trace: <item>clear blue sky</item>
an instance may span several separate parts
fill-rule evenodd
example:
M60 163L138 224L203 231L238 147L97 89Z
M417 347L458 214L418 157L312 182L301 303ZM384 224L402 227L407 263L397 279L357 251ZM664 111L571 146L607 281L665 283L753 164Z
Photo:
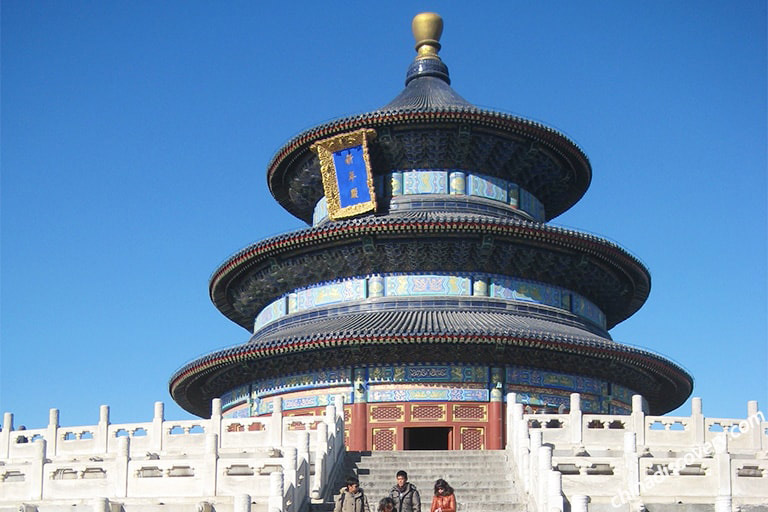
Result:
M62 425L95 424L100 403L111 405L113 422L149 421L155 400L166 401L166 418L189 418L170 399L166 382L177 367L204 353L246 341L249 334L219 314L207 298L207 277L228 255L265 237L303 226L275 203L266 187L266 165L278 147L297 132L328 119L377 108L398 95L414 52L409 20L420 10L436 10L446 20L441 55L450 69L454 88L469 101L531 118L563 131L587 152L593 167L593 183L582 201L553 222L604 235L640 257L652 271L652 292L644 308L612 331L614 339L666 355L690 370L707 416L744 417L747 399L757 399L768 414L766 263L766 1L719 2L346 2L110 2L5 0L2 4L2 265L0 411L14 411L16 425L44 426L51 406L60 408Z

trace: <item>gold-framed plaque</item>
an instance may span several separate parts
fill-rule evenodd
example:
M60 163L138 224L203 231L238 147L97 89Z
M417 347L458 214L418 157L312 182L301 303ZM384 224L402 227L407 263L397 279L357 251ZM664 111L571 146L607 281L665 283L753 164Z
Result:
M376 132L372 129L362 129L334 136L314 143L310 148L317 156L319 160L324 191L326 197L329 216L333 221L376 210L376 197L368 149L368 141L376 137Z

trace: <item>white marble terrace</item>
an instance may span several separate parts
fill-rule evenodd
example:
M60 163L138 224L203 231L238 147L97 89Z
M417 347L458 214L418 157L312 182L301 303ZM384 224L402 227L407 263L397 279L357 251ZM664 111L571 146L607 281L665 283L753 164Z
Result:
M99 423L87 426L60 427L58 409L50 409L49 425L44 429L14 430L12 413L5 413L0 438L0 511L44 512L61 510L111 512L151 511L246 512L261 510L272 512L296 512L306 510L311 498L320 499L335 480L333 473L344 453L343 410L341 400L327 407L324 416L283 416L278 403L271 417L228 419L221 417L221 400L215 399L211 419L168 421L164 419L164 407L160 401L155 404L153 421L144 423L110 424L108 406L101 406Z
M644 398L634 395L631 415L586 414L581 411L579 394L571 394L570 412L566 414L526 414L522 404L516 404L514 392L507 395L507 403L515 404L507 410L507 446L518 482L522 482L528 497L530 511L562 512L568 502L571 512L585 512L589 510L643 511L652 504L713 504L715 512L731 512L750 505L768 505L768 424L756 401L748 402L746 419L707 418L703 416L701 399L693 398L691 416L648 416Z
M57 409L51 409L47 428L22 430L13 427L13 414L5 413L0 434L0 511L51 512L65 511L154 512L305 512L310 502L328 497L344 457L343 410L340 395L322 416L284 416L277 401L271 417L223 419L220 400L214 400L211 420L165 421L162 403L156 403L151 423L110 424L108 406L101 406L98 425L61 428ZM507 396L506 449L520 494L526 497L529 512L643 511L648 506L677 503L714 505L715 512L733 512L747 505L768 505L768 423L755 402L749 402L745 419L704 418L700 399L693 399L691 416L648 416L642 396L634 396L632 415L585 414L581 411L579 394L572 394L569 414L527 414L512 392Z

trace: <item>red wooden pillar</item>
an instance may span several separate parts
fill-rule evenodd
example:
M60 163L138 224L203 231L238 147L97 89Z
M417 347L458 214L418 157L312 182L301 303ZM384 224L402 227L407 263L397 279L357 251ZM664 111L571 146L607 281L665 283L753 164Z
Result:
M487 449L497 450L503 449L503 434L504 430L503 419L503 396L502 392L503 386L502 380L503 376L502 370L498 368L491 368L491 381L490 398L488 415L489 425L488 423Z
M353 397L353 401L351 415L351 423L349 437L349 451L366 451L372 449L368 445L368 424L367 391L364 379L364 370L360 369L355 370L354 388L352 393Z
M501 391L495 389L491 391L491 399L489 405L489 412L488 416L489 420L488 433L488 449L495 450L503 449L503 413L502 409L503 403L501 399Z
M367 414L367 403L363 402L355 402L352 407L350 434L350 444L349 449L352 451L365 451L371 449L367 445Z

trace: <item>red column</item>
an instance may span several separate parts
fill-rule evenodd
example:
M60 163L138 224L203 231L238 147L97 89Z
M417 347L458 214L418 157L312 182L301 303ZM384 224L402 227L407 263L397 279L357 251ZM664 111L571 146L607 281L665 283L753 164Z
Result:
M354 451L366 451L372 449L368 446L367 425L367 403L363 402L356 402L352 404L350 433L349 438L349 450Z
M372 449L368 445L368 432L367 390L366 373L364 368L356 368L354 371L353 390L352 394L353 398L351 417L351 423L349 441L349 449L352 451L364 451Z
M501 391L498 389L491 390L491 399L489 403L489 408L488 419L489 417L487 444L487 449L496 450L503 449L503 412L502 408L503 404Z

